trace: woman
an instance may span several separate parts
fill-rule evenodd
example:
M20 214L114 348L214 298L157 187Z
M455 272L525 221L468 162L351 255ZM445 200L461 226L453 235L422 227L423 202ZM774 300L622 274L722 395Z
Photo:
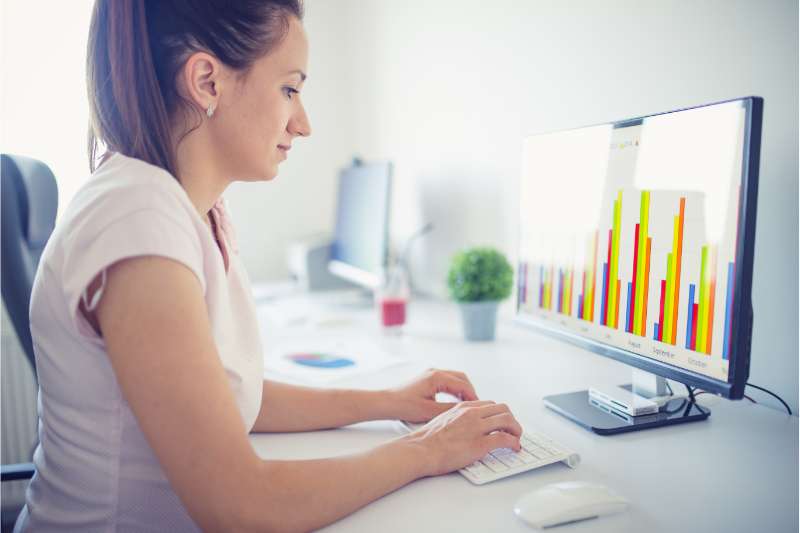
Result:
M307 45L299 0L224 1L96 0L88 45L88 85L91 110L90 159L93 175L71 203L54 232L41 259L31 302L31 324L40 382L40 442L33 459L37 467L17 529L75 531L308 530L328 524L416 478L451 472L500 447L519 448L520 428L506 406L479 400L464 373L432 370L407 385L384 391L324 390L264 381L261 349L248 280L237 254L235 239L221 196L230 182L272 180L295 139L311 133L300 95L306 77ZM429 423L421 429L361 454L320 460L264 461L256 455L247 438L249 432L306 431L384 417ZM436 402L434 393L444 390L465 400L455 405ZM98 146L106 149L96 170Z

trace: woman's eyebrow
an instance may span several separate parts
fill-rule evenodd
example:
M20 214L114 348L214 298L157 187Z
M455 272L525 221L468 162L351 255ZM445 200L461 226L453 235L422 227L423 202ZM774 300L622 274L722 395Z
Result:
M290 71L286 74L299 74L301 81L305 81L307 77L306 73L299 69L295 69L295 70Z

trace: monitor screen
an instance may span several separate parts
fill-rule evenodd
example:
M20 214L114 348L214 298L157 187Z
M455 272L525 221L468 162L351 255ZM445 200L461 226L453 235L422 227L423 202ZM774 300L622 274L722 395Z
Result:
M531 136L524 140L520 204L520 239L517 292L517 318L612 349L600 352L664 376L666 366L676 371L672 376L701 376L712 381L729 383L737 299L744 296L749 312L752 262L752 234L743 244L743 204L752 194L751 221L754 225L755 176L751 176L750 189L746 191L752 99L742 99L607 124ZM738 271L743 265L747 276Z
M334 235L329 266L331 272L360 285L373 288L379 284L386 265L388 250L388 233L391 180L391 164L387 162L357 164L343 170L340 175Z

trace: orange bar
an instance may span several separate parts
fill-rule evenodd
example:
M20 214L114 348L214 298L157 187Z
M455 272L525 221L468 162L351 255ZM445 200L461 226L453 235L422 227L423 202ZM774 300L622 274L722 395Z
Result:
M649 282L650 262L652 238L648 237L647 239L644 282L643 287L644 287L643 304L641 326L641 331L639 334L646 337L647 312L649 289ZM660 323L659 328L664 327Z
M677 249L677 257L675 261L674 296L673 312L672 321L672 333L671 344L676 345L677 324L680 288L682 248L685 208L685 198L680 198L679 217L679 229Z

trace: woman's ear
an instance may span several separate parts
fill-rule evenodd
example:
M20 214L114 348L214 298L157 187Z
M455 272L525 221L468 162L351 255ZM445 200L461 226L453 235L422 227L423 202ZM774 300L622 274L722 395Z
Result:
M196 52L189 57L181 71L182 87L188 100L194 103L205 113L209 106L217 107L220 98L222 79L222 65L218 59L205 52Z

